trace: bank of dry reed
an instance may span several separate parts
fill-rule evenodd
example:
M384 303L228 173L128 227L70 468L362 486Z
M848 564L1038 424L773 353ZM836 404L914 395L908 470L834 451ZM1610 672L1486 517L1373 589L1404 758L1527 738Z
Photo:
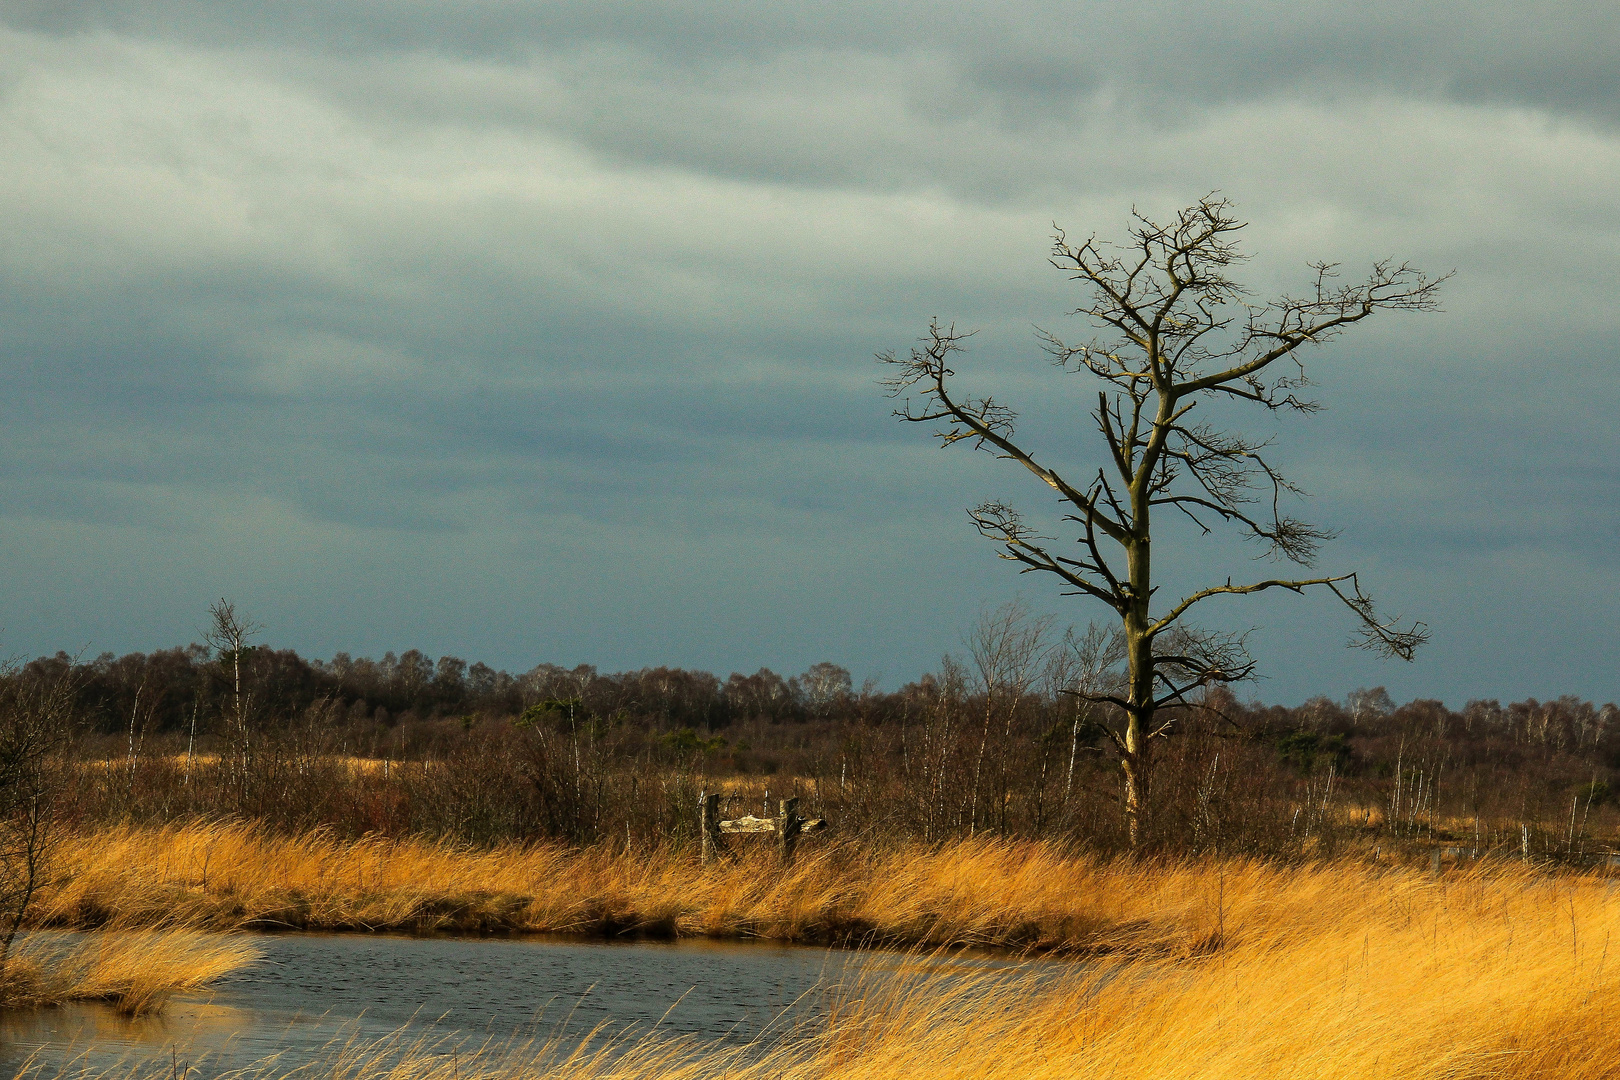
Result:
M1051 1078L1086 1076L1202 1080L1413 1078L1581 1078L1613 1075L1619 1049L1620 970L1608 954L1620 941L1620 900L1601 883L1470 872L1450 881L1410 881L1380 896L1377 877L1338 880L1346 892L1318 897L1322 910L1306 924L1285 904L1246 924L1242 936L1214 955L1179 962L1121 960L1045 987L1027 977L933 993L926 985L854 997L807 1059L785 1075Z
M1191 956L1274 933L1279 925L1306 934L1393 909L1438 887L1430 876L1343 861L1300 868L1247 860L1139 861L1095 858L1037 842L974 840L934 846L874 847L807 840L794 867L783 872L763 844L736 860L705 868L688 852L665 850L635 853L543 845L476 848L418 839L337 840L321 831L290 837L240 823L106 828L65 837L59 852L59 878L35 906L34 924L66 928L124 928L382 930L739 937L822 943L873 943Z
M104 1002L131 1016L158 1012L171 994L200 989L257 958L257 952L245 938L180 930L138 930L91 935L77 939L47 932L26 936L0 970L0 1008L28 1008L82 1001Z
M1062 1080L1094 1076L1136 1080L1578 1080L1613 1075L1620 1052L1620 960L1620 898L1601 881L1468 871L1449 879L1323 871L1300 875L1318 882L1315 894L1275 892L1282 880L1243 867L1227 880L1236 932L1216 953L1177 959L1111 956L1052 975L1051 966L978 976L875 976L837 989L830 1020L775 1049L727 1050L653 1036L604 1048L559 1042L512 1047L432 1044L336 1047L328 1064L299 1073L308 1080L696 1080L894 1080L925 1076L935 1080ZM1140 900L1143 919L1151 905L1174 897L1161 890ZM277 1080L288 1068L271 1062L256 1080Z

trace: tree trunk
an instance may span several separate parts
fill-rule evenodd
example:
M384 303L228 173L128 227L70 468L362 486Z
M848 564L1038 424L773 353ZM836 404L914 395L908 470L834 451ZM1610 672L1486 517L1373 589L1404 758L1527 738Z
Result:
M1154 684L1153 643L1147 632L1151 624L1148 611L1151 589L1150 539L1142 534L1128 546L1128 559L1131 601L1124 618L1129 686L1127 715L1123 741L1122 766L1125 778L1125 814L1130 846L1134 851L1147 839L1150 806L1149 795L1148 741L1154 716ZM1139 509L1139 520L1145 528L1147 517L1145 505Z
M1145 772L1140 754L1128 752L1122 756L1121 762L1125 780L1125 811L1129 842L1132 849L1137 849L1143 838L1144 829L1142 823L1146 803L1145 790ZM1127 734L1128 739L1137 722L1133 716Z
M977 814L983 761L988 741L988 733L992 717L991 695L993 691L987 689L983 730L975 761L969 809L968 835L970 839L975 835L978 819Z

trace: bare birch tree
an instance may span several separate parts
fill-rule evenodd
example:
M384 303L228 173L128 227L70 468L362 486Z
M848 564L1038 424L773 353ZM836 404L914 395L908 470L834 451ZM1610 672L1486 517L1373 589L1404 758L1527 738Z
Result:
M76 686L70 668L57 677L32 677L9 664L0 667L0 979L10 958L12 946L33 901L43 884L55 841L53 800L60 789L61 749L70 734Z
M221 671L228 680L231 688L231 707L227 717L226 776L240 803L245 801L252 773L253 741L251 731L253 695L244 685L244 663L255 646L249 643L264 629L261 625L238 614L232 602L223 598L208 608L211 622L204 639Z
M1007 755L1015 719L1035 688L1051 648L1049 640L1052 617L1032 615L1026 602L1020 599L1002 604L993 611L983 611L965 640L982 695L982 727L974 762L968 816L968 836L973 836L979 827L984 765L993 729L997 741L994 765L996 771L994 792L998 827L1004 831L1007 796Z
M1312 280L1302 293L1258 303L1227 272L1246 258L1236 245L1241 223L1228 200L1212 195L1179 212L1165 225L1135 214L1128 244L1118 247L1090 238L1076 245L1057 232L1050 261L1090 294L1078 310L1103 335L1076 346L1040 331L1043 347L1056 367L1100 380L1091 416L1102 439L1101 463L1071 474L1041 459L1015 436L1016 413L994 397L973 398L955 390L952 364L969 334L935 320L910 355L879 354L894 373L884 381L891 395L906 399L895 415L908 422L933 423L942 446L966 443L1022 466L1055 493L1077 535L1074 548L1058 548L1003 502L986 503L969 512L980 533L1001 545L1000 556L1058 578L1069 592L1107 604L1119 620L1125 651L1125 688L1098 696L1124 711L1122 730L1108 729L1122 764L1126 823L1132 845L1140 843L1150 804L1151 746L1173 722L1157 715L1202 688L1248 679L1255 669L1241 634L1200 632L1182 620L1212 597L1327 589L1348 607L1358 624L1353 643L1408 660L1428 635L1421 623L1402 626L1379 614L1354 573L1226 581L1196 590L1156 610L1152 545L1155 510L1183 513L1205 533L1222 524L1259 543L1267 556L1310 568L1329 532L1285 513L1284 497L1301 494L1264 453L1270 441L1250 439L1202 420L1196 407L1212 400L1247 403L1265 411L1313 413L1319 406L1305 396L1304 346L1322 345L1378 310L1434 311L1439 283L1408 264L1380 260L1360 282L1341 285L1336 264L1312 263Z
M1099 702L1111 691L1117 692L1115 673L1124 656L1123 637L1116 629L1107 629L1091 623L1083 635L1077 635L1072 627L1068 629L1059 645L1052 651L1045 675L1048 696L1055 700L1067 697L1073 701L1073 711L1070 717L1069 745L1062 806L1067 809L1073 794L1075 767L1079 756L1081 731L1095 722Z

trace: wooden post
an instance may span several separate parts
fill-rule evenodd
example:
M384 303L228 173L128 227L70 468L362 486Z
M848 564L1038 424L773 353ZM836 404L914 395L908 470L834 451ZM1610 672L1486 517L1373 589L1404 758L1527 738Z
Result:
M776 821L780 857L783 865L789 865L793 860L797 840L803 823L797 812L798 798L789 798L780 801L780 812Z
M702 863L708 865L715 861L726 849L720 834L719 803L719 794L706 794L700 795L700 815Z

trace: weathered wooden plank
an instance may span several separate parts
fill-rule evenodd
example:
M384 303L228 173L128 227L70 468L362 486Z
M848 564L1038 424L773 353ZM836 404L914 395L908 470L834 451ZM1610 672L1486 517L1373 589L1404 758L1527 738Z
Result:
M721 833L752 833L775 832L777 828L776 818L760 818L749 815L737 819L723 820L719 822Z
M762 818L749 815L738 819L722 820L718 822L720 833L761 833L778 831L778 818ZM831 826L824 818L800 820L798 828L800 832L815 832L825 830Z

